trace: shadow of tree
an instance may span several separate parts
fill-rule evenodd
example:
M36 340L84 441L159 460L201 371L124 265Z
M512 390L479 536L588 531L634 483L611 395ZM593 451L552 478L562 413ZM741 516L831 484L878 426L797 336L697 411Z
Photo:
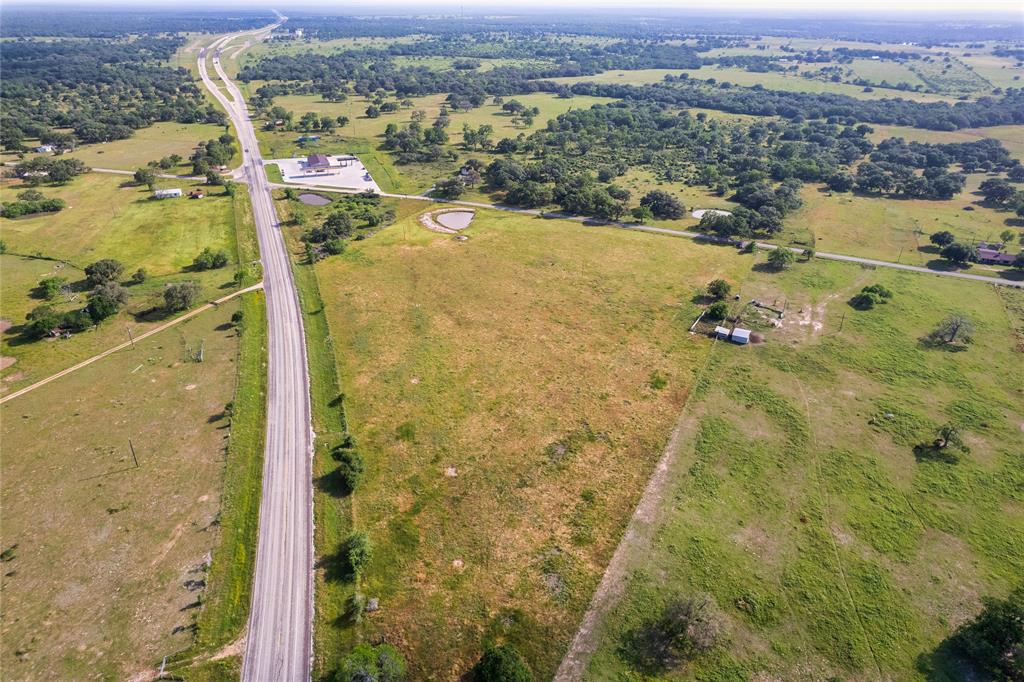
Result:
M932 461L933 462L940 462L948 464L959 464L960 458L957 453L946 448L942 448L930 443L928 444L921 444L914 446L913 450L915 458L918 462Z

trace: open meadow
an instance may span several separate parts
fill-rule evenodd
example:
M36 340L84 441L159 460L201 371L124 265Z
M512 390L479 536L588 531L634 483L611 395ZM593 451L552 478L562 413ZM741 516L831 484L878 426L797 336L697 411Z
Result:
M1021 362L1024 291L813 259L780 274L756 268L742 284L731 312L764 337L764 342L743 347L718 341L686 407L681 442L655 519L628 545L625 596L597 626L599 645L584 678L595 680L640 679L883 679L948 681L972 679L942 641L980 610L982 597L1004 597L1024 573L1024 459L1024 366ZM707 599L712 620L721 628L712 649L673 671L659 667L645 645L647 635L669 602ZM974 344L945 348L922 341L947 314L963 311L974 324ZM882 284L894 293L890 302L868 310L854 310L847 299L868 284ZM933 447L939 427L950 422L960 427L969 453ZM746 304L752 299L786 312L785 317Z
M949 266L940 256L939 249L928 240L934 232L948 231L964 242L1000 241L1000 233L1009 229L1020 234L1012 212L1006 208L998 209L985 204L976 193L979 185L986 177L982 174L971 174L964 192L949 200L935 200L888 198L852 193L834 193L816 185L807 185L800 191L804 205L787 218L784 230L775 241L796 246L811 246L817 250L924 266L944 268ZM973 270L985 275L1000 269L991 266L974 265ZM1008 246L1011 253L1019 250L1020 244Z
M226 406L233 400L240 338L231 320L240 303L233 301L47 385L5 404L2 411L2 490L5 517L2 530L4 614L0 652L5 677L12 679L129 679L158 667L162 658L190 645L194 622L205 598L210 558L222 541L222 490L229 433L234 436ZM202 364L190 359L201 344L205 350Z
M697 309L694 292L715 277L733 278L750 263L730 250L655 236L480 210L463 243L425 229L411 216L315 266L322 307L304 296L308 327L329 335L322 347L334 349L346 423L367 466L363 481L351 496L339 485L327 442L318 460L317 676L333 669L350 644L383 636L403 650L415 678L455 679L471 667L486 643L508 641L518 647L540 679L554 670L691 387L694 370L702 364L711 343L686 334ZM373 559L356 586L346 580L335 556L351 526L336 520L342 513L373 542ZM346 619L346 600L354 589L381 604L358 625ZM435 656L441 642L447 655Z
M68 206L58 213L32 215L14 219L0 219L0 238L5 243L3 292L0 296L0 315L6 322L2 340L3 356L15 359L6 361L1 391L6 392L40 379L128 339L128 328L137 335L166 319L158 311L166 283L193 280L201 285L200 301L217 299L238 287L234 280L240 259L246 261L247 285L259 280L249 204L243 189L233 199L219 191L195 201L186 198L154 200L146 188L124 186L126 176L91 173L76 178L66 185L39 188L46 197L63 199ZM84 267L105 257L119 260L124 266L122 281L127 281L139 268L146 270L146 281L128 286L129 300L119 313L92 329L67 339L29 340L23 332L26 313L47 302L62 311L83 308L89 289L85 281ZM227 267L197 272L191 262L206 247L228 253ZM45 301L37 285L44 276L66 279L67 289L53 301ZM191 181L158 180L158 187L180 187L186 192L195 186ZM2 194L6 201L22 188L15 184L4 184Z

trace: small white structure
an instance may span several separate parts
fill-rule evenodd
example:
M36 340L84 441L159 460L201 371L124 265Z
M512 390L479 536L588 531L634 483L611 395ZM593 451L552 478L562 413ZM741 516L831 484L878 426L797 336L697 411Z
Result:
M174 188L172 189L168 189L156 190L153 195L156 199L179 198L182 196L182 190L179 188Z
M715 335L717 339L723 340L727 340L730 335L730 331L728 328L720 326L716 326L714 330Z
M743 345L749 343L751 331L750 330L735 328L732 332L730 339L732 342Z
M52 153L54 150L54 146L49 144L45 145L41 145L35 148L35 151L39 153Z

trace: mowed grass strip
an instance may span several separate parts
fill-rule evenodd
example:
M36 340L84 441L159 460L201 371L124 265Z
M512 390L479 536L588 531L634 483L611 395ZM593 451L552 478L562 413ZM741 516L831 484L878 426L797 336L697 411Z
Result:
M124 680L157 667L161 659L189 645L208 574L203 569L208 553L216 547L228 430L224 407L232 398L239 337L229 323L238 303L233 301L17 399L4 406L0 420L5 453L0 466L4 514L0 545L14 550L3 571L4 616L0 652L5 677L16 679L81 679L89 676ZM202 364L189 359L201 345L205 350ZM138 456L137 468L128 441Z
M979 610L982 596L1004 596L1024 572L1024 516L1020 508L1024 372L1013 328L1021 325L1015 294L983 285L815 260L778 275L756 270L740 289L741 297L787 307L781 327L762 326L767 343L745 347L717 345L706 379L688 405L687 434L669 495L678 503L664 508L654 534L633 554L626 596L599 626L602 643L587 672L586 679L616 679L643 672L652 679L675 678L679 673L645 668L633 636L674 596L710 596L726 628L720 646L682 669L688 679L963 679L961 664L934 653L954 628ZM966 311L978 329L974 345L962 353L928 348L919 342L947 313ZM914 448L932 441L939 425L952 421L961 425L972 451L951 461ZM869 311L854 311L845 301L869 283L881 283L896 293L891 302ZM743 319L752 324L759 318L748 308Z
M507 640L519 647L540 679L553 673L675 421L710 344L686 333L696 311L694 292L715 277L733 278L750 263L733 251L680 240L480 210L463 243L425 230L411 216L315 267L339 374L348 424L367 463L366 477L351 499L356 528L367 531L377 550L357 589L382 607L360 625L332 617L345 611L339 599L352 591L329 567L343 536L318 535L318 553L326 569L318 574L318 615L317 669L331 673L352 642L385 636L403 650L416 677L456 678L471 668L485 641Z

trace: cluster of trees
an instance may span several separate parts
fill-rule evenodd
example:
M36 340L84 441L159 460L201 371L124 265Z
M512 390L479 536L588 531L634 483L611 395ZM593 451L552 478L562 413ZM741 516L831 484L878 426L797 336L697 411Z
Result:
M205 142L200 142L190 159L193 165L192 175L206 175L218 166L227 165L235 155L234 138L230 133L224 133L216 139L212 139Z
M44 183L59 184L65 184L78 175L86 173L89 169L81 160L69 158L36 157L19 163L15 166L14 174L26 184L33 187Z
M7 150L23 151L25 139L36 137L66 149L77 142L92 143L128 138L137 129L162 121L225 123L227 117L206 101L186 69L164 66L185 40L180 37L140 36L132 40L112 40L98 39L7 42L0 56L0 68L4 73L0 94L6 104L0 115L0 141ZM54 129L72 129L72 136Z
M219 269L227 266L230 260L227 252L222 249L215 251L208 246L194 258L192 268L197 271L201 271L213 269Z
M874 284L865 287L850 299L849 304L853 307L860 310L868 310L879 304L887 303L893 296L893 292L882 285L878 284Z
M0 207L0 216L7 218L13 218L40 213L57 212L65 208L66 204L62 199L56 198L46 199L42 193L35 189L30 188L17 193L17 202L4 202Z
M453 160L455 154L445 148L449 140L447 129L450 122L446 114L439 116L432 125L424 126L421 118L414 113L414 120L406 126L400 128L397 124L391 123L385 129L383 148L396 153L398 163L431 162L445 158Z
M838 94L773 91L760 86L740 87L722 83L716 87L689 79L669 84L632 85L583 82L574 84L570 90L573 94L662 103L677 107L697 107L758 116L776 116L795 121L822 119L851 124L860 122L890 125L903 125L927 129L949 131L973 127L983 127L1024 123L1024 90L1017 88L1006 89L1001 97L982 97L975 101L963 101L952 104L941 102L920 102L903 99L866 100ZM541 90L558 92L562 86L552 83L543 83Z
M363 228L372 228L392 223L395 219L394 209L380 207L380 197L370 192L358 195L346 196L322 223L309 229L301 237L305 244L307 260L312 264L329 255L335 255L344 252L347 240L355 234L357 220L363 221ZM297 221L300 226L305 224L304 214L297 214ZM290 200L297 195L293 190L286 190L286 195ZM364 234L354 236L357 239L363 238Z

